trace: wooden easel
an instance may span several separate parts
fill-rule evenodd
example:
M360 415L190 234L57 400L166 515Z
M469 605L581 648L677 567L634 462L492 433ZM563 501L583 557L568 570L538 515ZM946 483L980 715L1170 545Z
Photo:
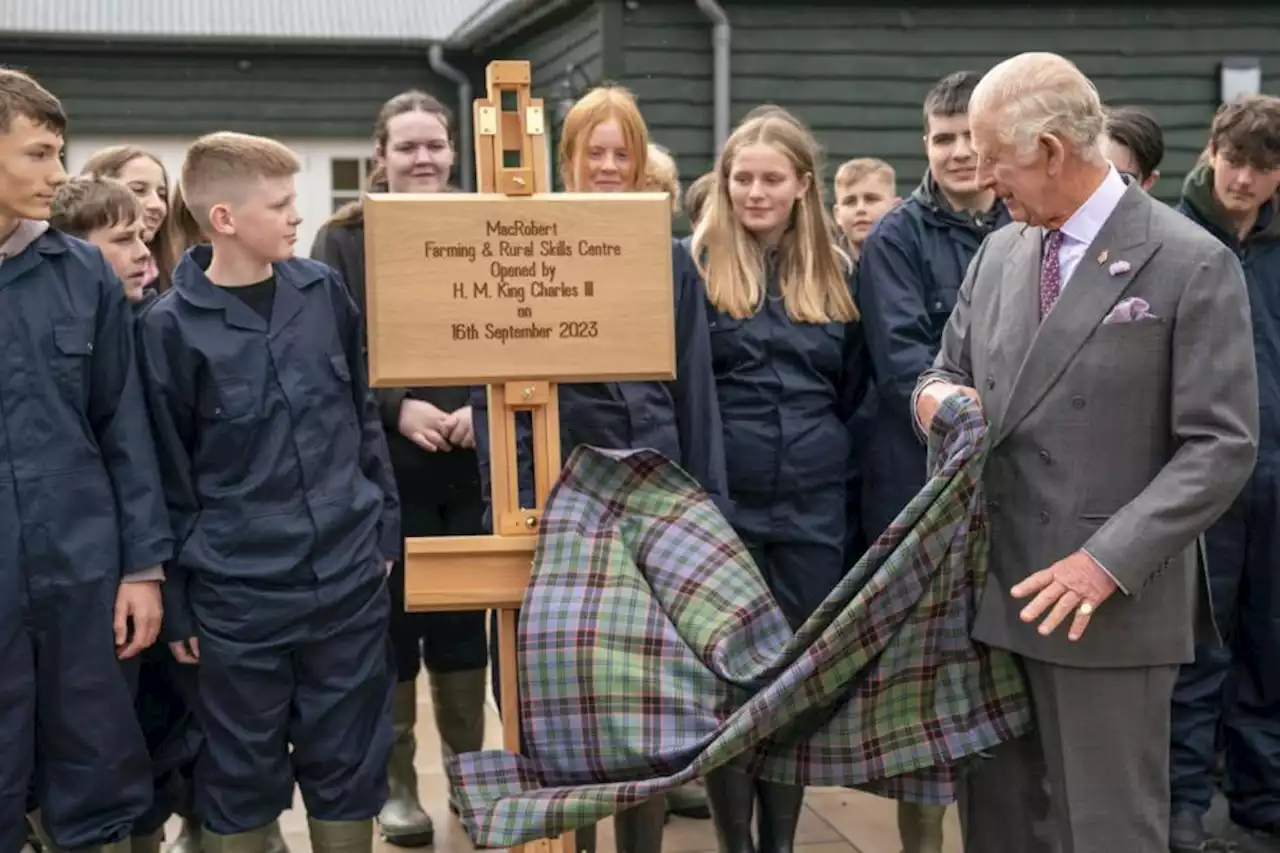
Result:
M486 69L487 94L473 103L478 194L369 195L365 202L370 372L373 386L488 385L493 536L408 538L405 550L405 600L407 611L497 610L501 705L505 749L520 752L516 615L528 586L542 510L562 466L557 381L669 380L675 375L669 206L665 194L616 194L610 197L549 193L543 101L530 97L531 67L526 61L494 61ZM490 234L495 219L514 222L544 221L579 257L565 260L549 255L566 273L556 280L579 286L577 297L520 303L515 315L559 327L560 336L528 343L518 339L501 345L479 340L489 322L508 323L510 304L493 299L493 281L483 281L494 242L500 256L506 243L494 237L468 256L463 241ZM520 507L515 417L524 411L532 414L535 507ZM575 853L575 833L523 845L523 853ZM614 245L627 248L619 260L597 259L581 245ZM565 332L598 327L598 336L565 336ZM533 269L545 269L546 262L533 260ZM431 245L454 247L432 253Z

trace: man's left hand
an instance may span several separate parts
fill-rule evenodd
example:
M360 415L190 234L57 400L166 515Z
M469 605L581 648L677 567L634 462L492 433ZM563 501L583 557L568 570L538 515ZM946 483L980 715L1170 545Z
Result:
M118 658L124 660L134 657L152 645L159 635L163 613L160 582L154 581L121 582L116 598L114 618L114 635Z
M1117 583L1084 551L1078 551L1047 569L1037 572L1013 587L1011 594L1016 599L1024 599L1034 594L1035 598L1020 612L1021 619L1029 624L1048 612L1038 629L1041 636L1049 636L1069 615L1074 614L1068 634L1068 640L1078 641L1083 635L1095 610L1117 590Z

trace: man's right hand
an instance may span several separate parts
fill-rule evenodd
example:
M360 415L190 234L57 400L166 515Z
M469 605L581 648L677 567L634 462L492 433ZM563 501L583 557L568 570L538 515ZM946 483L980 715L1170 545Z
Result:
M971 387L957 385L943 381L935 381L925 386L920 392L917 398L916 409L916 417L922 431L927 435L930 430L933 418L945 399L956 394L962 394L970 398L981 406L981 401L977 390Z
M401 434L428 452L444 452L452 449L447 437L452 429L453 421L451 416L429 402L407 398L401 403L398 427Z

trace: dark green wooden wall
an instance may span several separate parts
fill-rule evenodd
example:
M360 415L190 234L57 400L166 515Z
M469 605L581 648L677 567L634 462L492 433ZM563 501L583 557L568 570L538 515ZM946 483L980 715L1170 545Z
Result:
M1183 176L1205 143L1208 125L1217 106L1218 64L1225 56L1259 56L1264 70L1264 91L1280 94L1280 6L1200 3L1194 6L1092 6L987 4L980 8L958 2L944 5L819 4L733 0L723 3L733 24L732 73L733 121L761 102L775 102L795 112L812 127L828 154L828 176L841 161L856 156L881 156L898 168L900 192L909 192L923 172L921 102L932 82L961 68L983 72L999 60L1023 51L1045 50L1067 55L1093 79L1107 103L1140 105L1151 109L1164 126L1168 151L1157 195L1175 198ZM711 167L713 150L711 25L688 0L640 0L624 5L624 80L639 95L654 138L676 152L686 182Z
M260 45L238 46L144 45L117 43L4 42L0 35L0 64L25 69L61 98L71 118L71 133L103 135L195 135L226 129L282 137L368 137L377 111L386 98L411 87L426 89L456 110L456 86L430 70L425 51L396 48L345 49L340 47L286 49ZM464 56L465 71L474 75L480 62Z
M525 59L532 64L533 96L543 98L551 136L554 183L561 186L554 154L559 141L559 118L573 101L608 75L605 45L611 26L620 21L620 6L606 3L582 2L571 4L562 11L538 23L527 31L485 50L488 59ZM612 39L616 45L620 38L614 30Z

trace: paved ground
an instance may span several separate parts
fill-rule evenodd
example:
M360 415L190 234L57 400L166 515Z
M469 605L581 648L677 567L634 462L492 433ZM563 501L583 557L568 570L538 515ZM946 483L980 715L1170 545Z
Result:
M882 799L841 789L811 789L797 839L796 853L899 853L894 803ZM440 763L438 738L433 727L429 693L424 678L420 682L418 739L420 747L416 762L420 772L423 804L436 822L437 832L434 853L467 853L473 849L457 821L449 814L446 803L446 783ZM663 853L712 853L716 848L711 822L673 818L665 831ZM282 826L292 853L310 853L301 801L282 817ZM500 728L496 714L491 707L487 712L487 746L501 746ZM958 826L953 812L948 819L946 853L961 853ZM599 829L598 853L613 853L612 829L607 820ZM389 852L401 849L386 846L377 848Z
M842 789L810 789L794 853L900 853L897 834L895 804L887 800ZM449 814L446 803L447 786L440 763L439 742L432 721L430 698L425 679L420 680L419 698L418 753L416 763L419 770L423 804L436 823L437 835L433 853L470 853L473 849L459 823ZM711 822L673 818L665 831L663 853L714 853L716 847ZM1250 837L1230 827L1224 802L1218 797L1207 822L1212 831L1224 834L1239 845L1237 853L1280 853L1280 840ZM293 810L282 816L282 827L292 853L310 853L302 804L298 799ZM956 816L953 808L947 817L945 853L962 853ZM486 709L487 747L501 747L500 724L492 706ZM615 853L611 826L608 820L600 826L597 853ZM402 849L380 844L375 848L382 853L398 853ZM176 823L170 826L170 839L176 834Z

